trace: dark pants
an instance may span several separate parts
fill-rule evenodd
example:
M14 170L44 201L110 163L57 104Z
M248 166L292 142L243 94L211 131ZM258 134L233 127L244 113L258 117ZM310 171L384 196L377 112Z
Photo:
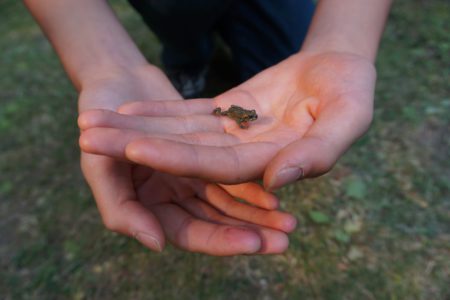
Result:
M311 20L314 8L312 0L128 0L142 16L144 20L160 39L163 45L162 61L167 69L180 69L196 71L204 68L209 62L213 49L213 32L219 33L230 48L242 80L245 80L264 69L273 65L299 51Z

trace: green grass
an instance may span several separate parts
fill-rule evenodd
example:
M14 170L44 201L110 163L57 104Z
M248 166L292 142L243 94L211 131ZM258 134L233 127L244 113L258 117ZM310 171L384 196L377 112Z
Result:
M47 41L19 1L5 0L0 3L0 151L0 293L2 299L395 299L449 299L450 257L450 99L449 91L450 49L449 31L450 9L447 1L400 0L395 3L381 48L378 63L379 78L377 90L375 119L370 132L351 149L328 175L286 187L279 194L286 210L294 212L299 220L298 230L291 235L291 245L286 254L277 256L217 258L183 252L170 248L161 254L153 254L132 240L107 231L103 227L90 192L83 180L78 164L76 94ZM149 59L157 64L160 45L124 1L113 1L121 18ZM211 90L217 90L227 85L215 78Z

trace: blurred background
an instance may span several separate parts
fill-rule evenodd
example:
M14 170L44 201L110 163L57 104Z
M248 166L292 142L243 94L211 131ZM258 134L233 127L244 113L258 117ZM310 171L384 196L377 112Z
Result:
M104 229L93 199L80 171L79 164L76 93L64 73L51 47L20 1L0 0L0 298L5 299L427 299L450 299L450 53L450 8L448 0L396 0L382 42L377 66L379 74L374 122L368 134L355 144L328 175L288 186L279 192L283 209L295 213L299 220L299 227L290 237L291 245L285 255L218 258L182 252L170 246L161 254L153 253L131 239L115 234ZM158 64L160 45L126 1L110 1L128 30L149 60ZM209 92L216 93L228 85L216 70L212 75Z

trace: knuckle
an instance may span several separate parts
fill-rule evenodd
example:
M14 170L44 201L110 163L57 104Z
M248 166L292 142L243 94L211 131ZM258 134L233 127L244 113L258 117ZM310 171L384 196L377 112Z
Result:
M105 227L109 230L114 232L118 232L122 230L121 229L120 221L110 215L102 215L102 221Z
M332 161L325 159L324 160L317 163L316 168L316 172L315 172L317 176L322 175L327 173L332 169L334 165L334 161L330 162Z
M330 149L336 148L336 145L331 144L326 139L316 138L318 144L317 151L320 155L316 156L316 158L313 164L313 177L322 175L329 172L333 167L337 160L339 156L340 150L339 152L335 151L330 151Z
M365 132L369 129L371 124L373 120L373 109L369 109L371 110L365 110L367 111L363 112L362 117L361 124L364 131Z

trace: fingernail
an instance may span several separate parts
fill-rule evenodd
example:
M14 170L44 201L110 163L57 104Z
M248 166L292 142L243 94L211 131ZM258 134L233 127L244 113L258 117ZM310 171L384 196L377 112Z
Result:
M161 246L157 239L153 236L144 232L139 232L135 234L135 238L140 242L151 249L158 252L161 252L162 250Z
M261 247L261 239L256 232L250 229L243 227L236 228L232 227L227 229L226 230L226 234L229 235L229 242L234 244L245 253L249 254L258 252Z
M279 188L285 185L286 184L293 182L300 179L304 176L304 172L302 168L298 167L289 167L279 171L277 175L272 180L268 187L269 191L271 191Z
M298 222L296 218L293 216L288 217L290 218L286 218L286 219L283 225L284 225L284 231L290 233L288 232L292 232L296 227Z

